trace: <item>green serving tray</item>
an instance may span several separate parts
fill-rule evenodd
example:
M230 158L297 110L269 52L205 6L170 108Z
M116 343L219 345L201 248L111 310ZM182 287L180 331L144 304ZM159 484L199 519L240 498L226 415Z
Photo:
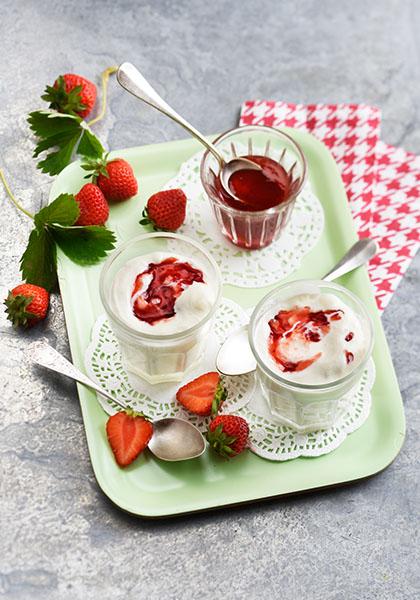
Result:
M405 424L402 402L389 351L366 269L362 268L341 278L340 282L359 296L365 303L373 318L376 340L373 354L377 373L372 393L373 399L371 414L363 426L349 436L337 450L317 458L299 458L282 463L270 462L247 452L228 463L208 451L201 458L179 463L164 463L146 452L124 471L117 466L107 442L105 432L106 415L99 404L94 393L79 385L78 390L92 465L99 487L121 509L143 517L160 517L216 508L340 485L370 476L386 468L398 454L404 440ZM345 192L337 166L326 147L310 135L299 131L285 129L301 144L308 160L310 177L314 190L324 207L326 223L322 238L296 271L286 279L319 278L335 263L357 238ZM196 141L190 139L122 150L112 154L123 157L130 162L139 181L139 195L127 202L112 206L109 225L124 241L139 234L144 229L138 224L145 201L175 175L182 163L201 148ZM59 280L73 361L79 368L84 369L84 352L90 341L91 329L97 317L104 312L99 296L98 284L101 265L80 268L60 253L58 259ZM50 199L63 192L75 193L80 189L85 174L77 162L68 166L56 179L51 190ZM223 293L246 308L252 306L274 286L247 290L225 284Z

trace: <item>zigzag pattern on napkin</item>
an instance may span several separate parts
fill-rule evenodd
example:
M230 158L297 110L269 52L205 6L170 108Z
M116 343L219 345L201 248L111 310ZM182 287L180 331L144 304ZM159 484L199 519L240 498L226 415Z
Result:
M380 245L380 251L368 266L369 274L374 287L378 308L382 311L387 305L420 245L419 227L420 219L420 157L386 144L380 140L381 111L376 107L360 104L296 104L272 101L247 101L242 105L240 125L258 124L277 127L286 126L305 130L321 140L330 150L339 166L355 223L360 237L374 237Z

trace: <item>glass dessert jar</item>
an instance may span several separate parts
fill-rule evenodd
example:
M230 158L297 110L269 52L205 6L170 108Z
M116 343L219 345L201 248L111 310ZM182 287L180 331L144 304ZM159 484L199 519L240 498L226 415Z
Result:
M125 368L152 384L173 381L180 381L187 372L195 367L201 358L212 324L213 317L221 297L221 277L217 264L200 244L182 235L162 232L141 235L123 244L109 256L103 267L100 278L100 296L114 333L119 343Z
M243 201L239 202L224 191L219 180L220 166L216 158L208 150L204 153L200 170L202 184L223 234L234 244L247 249L256 249L265 247L278 237L287 225L294 203L306 180L307 168L306 159L300 147L291 136L274 128L263 126L244 126L229 131L218 137L213 143L227 159L242 156L250 159L262 166L262 172L247 170L241 171L232 175L229 182L230 188Z
M274 419L301 432L313 431L332 427L342 413L346 396L359 381L372 352L373 342L373 329L371 320L362 302L352 293L340 285L319 280L300 280L282 285L265 296L255 308L249 325L249 342L257 363L257 380Z

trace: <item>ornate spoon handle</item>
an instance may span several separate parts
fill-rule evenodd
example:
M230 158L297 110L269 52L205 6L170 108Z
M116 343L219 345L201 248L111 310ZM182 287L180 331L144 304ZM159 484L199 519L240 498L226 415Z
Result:
M134 65L128 62L124 62L118 69L117 74L117 79L120 85L129 92L138 98L164 114L186 129L189 133L201 142L216 158L222 167L224 164L224 158L214 145L210 142L196 129L163 100L160 96Z
M35 343L31 348L32 353L31 355L33 362L46 368L66 376L92 389L121 407L126 409L126 405L121 402L95 383L77 368L62 355L51 346L45 342Z

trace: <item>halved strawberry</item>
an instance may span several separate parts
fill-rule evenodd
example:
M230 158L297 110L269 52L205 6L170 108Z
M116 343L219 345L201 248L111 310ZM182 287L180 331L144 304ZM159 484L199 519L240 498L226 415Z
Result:
M143 414L134 411L130 409L126 409L125 411L119 412L109 418L107 422L106 429L108 440L115 457L116 461L120 466L124 467L132 463L137 457L147 446L153 434L153 427L151 422L147 420Z
M220 375L216 372L209 372L198 377L180 388L176 395L177 400L188 410L193 413L201 416L216 415L226 397L227 393L220 381Z

